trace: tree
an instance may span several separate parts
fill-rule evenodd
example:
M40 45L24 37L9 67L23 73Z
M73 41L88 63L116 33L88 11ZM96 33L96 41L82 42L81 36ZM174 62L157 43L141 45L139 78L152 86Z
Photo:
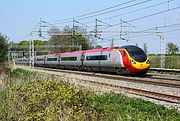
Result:
M0 32L0 63L2 63L6 61L7 61L8 55L8 40L9 40L7 36L6 35L2 35Z
M167 43L166 49L166 53L169 54L177 54L179 51L179 47L175 44L171 42Z
M143 45L143 49L146 54L148 53L147 47L147 43L144 43Z
M76 29L72 34L72 29L68 26L67 26L61 31L56 27L51 28L49 32L50 36L51 36L49 40L50 45L55 45L55 47L50 49L52 50L50 51L53 51L53 53L59 52L63 52L79 50L79 48L77 47L69 47L72 45L80 46L80 45L82 46L82 50L86 50L90 48L91 46L90 41L89 43L89 39L86 35L85 37L86 33L86 30L82 28L76 28ZM62 46L60 47L57 46Z
M35 48L36 47L44 45L47 45L48 42L44 40L33 40ZM21 41L18 43L19 47L29 47L30 43L30 41L24 40L25 41Z
M49 30L50 37L49 41L49 45L52 45L56 47L50 48L50 49L52 53L63 52L67 51L69 49L68 46L72 44L72 40L71 33L70 29L67 27L66 26L62 32L61 33L60 29L56 28L58 27L54 27ZM57 47L60 46L62 47Z
M93 48L97 49L104 48L100 45L97 45Z
M17 44L20 46L26 47L29 46L29 41L23 40L25 41L21 41Z
M9 42L9 47L10 51L16 51L16 54L19 56L17 57L22 57L26 56L27 57L29 56L29 52L30 40L24 40L17 43L11 42ZM34 44L34 48L36 52L37 55L41 55L46 54L48 53L47 49L48 41L44 40L33 40Z

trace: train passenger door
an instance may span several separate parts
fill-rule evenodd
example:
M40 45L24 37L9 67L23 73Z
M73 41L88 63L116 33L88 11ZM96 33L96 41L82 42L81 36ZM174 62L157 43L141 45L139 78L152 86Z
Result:
M81 66L85 65L84 64L85 57L84 53L82 53L81 57L80 61L81 59Z
M45 68L46 64L46 56L44 56L44 60L43 65Z
M109 53L110 52L103 52L102 50L101 55L99 61L99 65L102 67L107 67L108 65L108 61L109 55L108 57Z
M58 65L60 68L61 63L60 56L58 56Z

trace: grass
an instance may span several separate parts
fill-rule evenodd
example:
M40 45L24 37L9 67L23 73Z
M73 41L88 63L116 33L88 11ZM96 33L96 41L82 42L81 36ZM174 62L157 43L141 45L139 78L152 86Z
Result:
M70 84L68 80L63 81L62 78L51 75L45 75L33 72L26 71L21 69L15 69L11 74L13 81L9 87L5 88L1 88L0 93L0 120L9 120L7 121L16 120L39 120L46 121L44 120L55 121L61 120L88 121L125 121L137 121L141 120L154 121L177 121L180 119L180 115L178 111L174 109L169 109L163 106L154 104L150 102L135 98L129 98L120 94L110 93L106 93L101 95L97 95L92 92Z
M6 119L7 115L8 101L8 94L7 90L3 89L5 90L0 89L0 120L5 119L3 120L8 120Z
M36 76L41 75L36 72L29 71L18 68L16 69L12 71L11 72L11 77L14 78L24 80L30 80L34 78L36 78Z
M103 120L112 121L123 121L130 120L134 121L138 120L147 121L145 120L152 121L178 121L180 118L180 114L174 109L167 109L166 107L149 102L141 99L133 98L129 98L120 94L110 93L106 93L104 94L99 96L92 100L92 104L95 106L101 107L105 110L105 114L103 118Z
M166 55L165 58L165 68L176 69L180 69L180 55ZM160 56L159 55L155 56L156 55L150 55L149 58L151 63L151 67L154 68L159 68L160 66Z

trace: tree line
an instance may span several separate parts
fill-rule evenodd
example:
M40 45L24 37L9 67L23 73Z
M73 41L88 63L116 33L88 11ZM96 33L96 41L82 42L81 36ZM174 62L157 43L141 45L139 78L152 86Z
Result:
M174 44L173 42L169 42L168 44L167 42L166 49L166 54L170 55L174 55L179 53L179 49L178 45ZM143 49L146 54L148 53L148 50L147 43L144 43L143 45Z
M102 46L101 45L97 45L93 46L93 44L90 40L90 36L88 36L86 29L80 28L76 28L76 29L73 33L72 31L73 29L68 26L67 26L60 31L60 29L56 27L52 27L48 32L48 33L50 36L51 37L47 40L33 40L35 52L35 55L42 55L47 54L58 53L74 51L81 50L85 50L97 48L102 48ZM11 52L16 51L18 52L16 53L18 57L23 57L23 56L27 57L29 56L30 42L32 41L27 40L23 40L17 43L13 42L9 42L9 48ZM6 38L3 39L6 40ZM3 35L2 37L4 37Z

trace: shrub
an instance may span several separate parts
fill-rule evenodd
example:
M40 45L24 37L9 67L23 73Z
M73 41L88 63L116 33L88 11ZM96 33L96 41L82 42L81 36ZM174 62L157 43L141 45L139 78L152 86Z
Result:
M25 80L29 77L33 76L34 78L38 73L30 71L25 70L18 68L16 69L14 69L11 73L11 77L16 78L20 78L25 77L26 79Z
M1 63L7 61L8 55L8 37L6 35L2 35L0 32L0 61Z
M54 121L59 120L96 120L100 118L101 116L101 109L92 106L87 102L96 95L88 91L81 91L79 88L75 87L71 84L66 83L63 81L59 82L57 81L53 81L47 80L49 81L28 81L26 82L22 85L15 85L10 89L9 106L8 120L50 120Z

